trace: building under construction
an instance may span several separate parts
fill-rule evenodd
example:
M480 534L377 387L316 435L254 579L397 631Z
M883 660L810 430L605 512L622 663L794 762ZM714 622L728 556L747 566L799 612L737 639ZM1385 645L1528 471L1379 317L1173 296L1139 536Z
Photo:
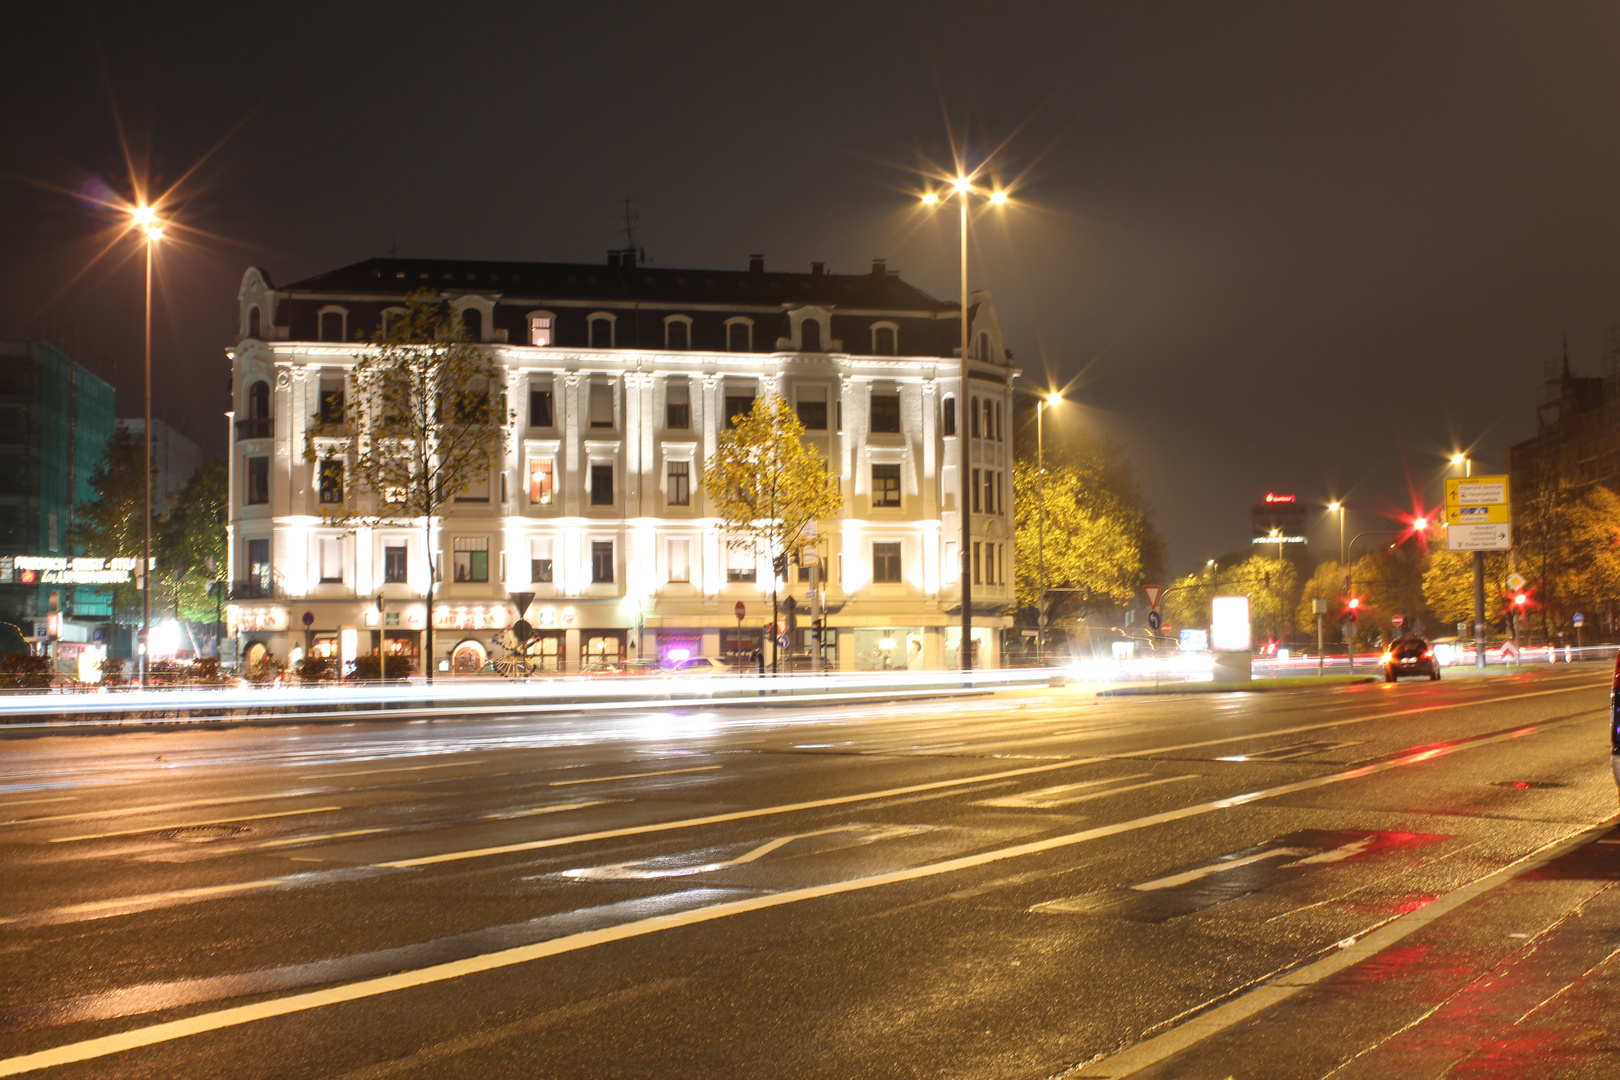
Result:
M69 556L77 554L70 545L76 511L95 497L89 482L114 430L114 387L42 341L0 341L0 617L19 626L30 637L34 623L45 621L53 586L29 580L33 575L15 568L16 556ZM109 590L85 586L57 587L62 612L89 620L111 616Z
M1620 327L1611 332L1610 345L1599 376L1576 376L1571 373L1567 352L1561 360L1547 361L1545 379L1537 409L1537 430L1534 436L1510 447L1507 454L1512 496L1516 503L1545 491L1557 491L1571 498L1599 483L1620 492Z

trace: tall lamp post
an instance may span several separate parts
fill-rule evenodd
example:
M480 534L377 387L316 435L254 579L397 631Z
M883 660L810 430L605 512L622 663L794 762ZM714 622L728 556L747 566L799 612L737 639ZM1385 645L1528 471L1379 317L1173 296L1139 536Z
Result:
M972 668L972 592L970 547L972 534L970 456L969 438L972 418L968 414L970 361L969 337L970 331L968 284L968 213L970 196L983 195L994 205L1005 205L1008 197L1005 191L997 190L986 192L974 186L971 177L959 175L951 183L943 197L955 197L959 203L960 241L960 389L958 396L957 420L959 448L961 538L960 542L962 621L962 634L959 652L962 671L970 672ZM925 205L936 206L943 196L930 190L921 197Z
M1037 550L1039 591L1037 601L1038 629L1038 646L1044 663L1046 659L1045 631L1047 626L1046 593L1047 584L1044 566L1044 461L1043 412L1046 407L1058 405L1063 400L1061 394L1054 391L1037 400L1037 469L1038 529Z
M1484 589L1484 552L1475 550L1472 555L1474 615L1475 663L1476 669L1483 669L1485 665L1485 643L1486 639ZM1471 477L1471 460L1466 454L1458 452L1452 455L1450 461L1453 466L1462 466L1465 478Z
M1336 512L1339 518L1340 566L1344 565L1346 555L1345 542L1345 505L1339 501L1333 501L1328 506L1329 512Z
M151 366L152 312L152 266L154 245L163 238L163 226L152 206L140 206L131 211L132 222L145 233L144 347L143 354L144 402L144 463L143 538L141 572L142 619L139 646L139 681L143 690L147 685L150 618L152 466Z

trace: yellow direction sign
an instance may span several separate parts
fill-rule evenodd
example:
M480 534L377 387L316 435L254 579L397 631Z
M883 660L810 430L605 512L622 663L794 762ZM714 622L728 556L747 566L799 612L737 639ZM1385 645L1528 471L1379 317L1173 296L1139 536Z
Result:
M1446 479L1446 521L1449 526L1484 525L1506 525L1511 521L1508 477L1499 475Z

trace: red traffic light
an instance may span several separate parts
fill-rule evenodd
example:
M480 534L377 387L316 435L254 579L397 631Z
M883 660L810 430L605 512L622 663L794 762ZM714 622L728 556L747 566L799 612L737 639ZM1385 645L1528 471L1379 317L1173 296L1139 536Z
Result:
M1515 605L1523 607L1527 601L1527 597L1525 593L1520 593L1515 596L1514 601Z

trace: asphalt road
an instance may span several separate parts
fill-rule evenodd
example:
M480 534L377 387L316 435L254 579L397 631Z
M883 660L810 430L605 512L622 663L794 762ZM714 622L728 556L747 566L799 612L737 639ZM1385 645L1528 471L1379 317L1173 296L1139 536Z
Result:
M876 706L695 709L576 718L510 716L0 739L0 1073L68 1077L995 1077L1221 1077L1613 1075L1617 1061L1620 840L1606 738L1607 671L1576 666L1521 675L1265 693L1107 699L1060 689Z

